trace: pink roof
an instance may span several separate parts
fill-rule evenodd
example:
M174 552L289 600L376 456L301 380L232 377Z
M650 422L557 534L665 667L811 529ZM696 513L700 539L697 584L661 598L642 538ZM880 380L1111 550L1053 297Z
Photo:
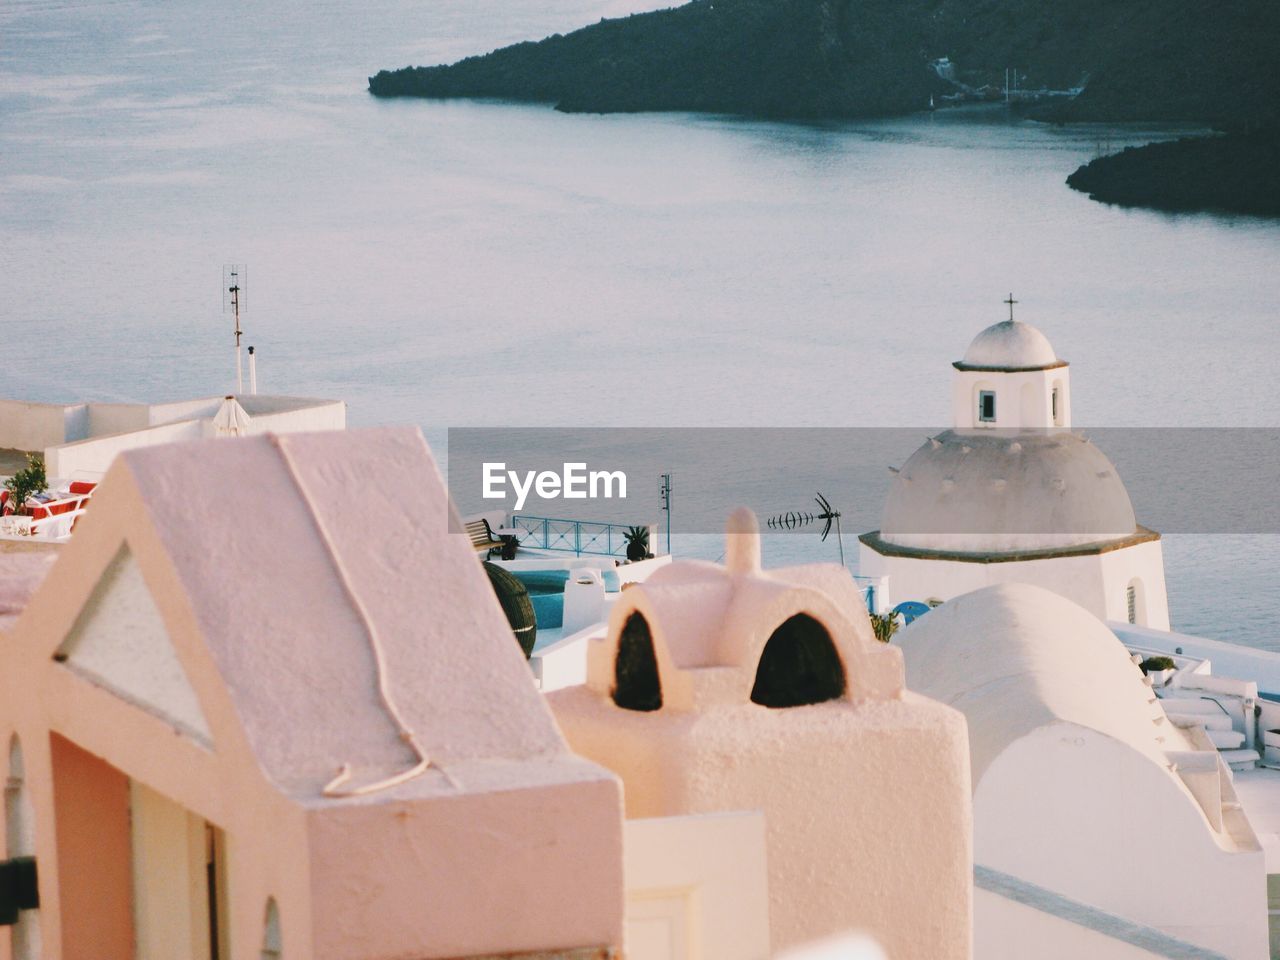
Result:
M388 776L412 766L416 760L380 697L371 633L383 648L390 696L430 757L445 766L469 761L565 754L566 749L466 537L447 532L451 507L442 478L419 431L413 427L208 441L128 451L119 459L132 475L261 765L279 788L313 796L348 761L358 781ZM414 788L418 794L440 781L426 776Z
M0 553L0 631L7 631L26 607L27 602L45 578L57 556L56 550L23 550Z

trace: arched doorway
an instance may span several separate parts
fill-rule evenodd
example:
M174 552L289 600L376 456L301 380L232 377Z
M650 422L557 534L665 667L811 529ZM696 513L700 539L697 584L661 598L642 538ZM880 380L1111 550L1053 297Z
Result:
M846 689L846 678L843 665L826 628L814 618L806 614L798 614L783 622L771 635L762 652L751 696L753 702L770 708L783 708L823 702L841 697Z
M615 683L613 698L616 705L624 709L639 711L654 711L660 709L663 701L660 681L649 623L641 613L633 613L626 622L621 633L615 668Z

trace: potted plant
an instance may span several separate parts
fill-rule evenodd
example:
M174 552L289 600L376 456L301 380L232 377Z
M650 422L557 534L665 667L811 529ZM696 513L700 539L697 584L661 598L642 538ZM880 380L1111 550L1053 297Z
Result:
M1151 678L1153 687L1163 686L1177 670L1177 665L1173 658L1166 656L1157 656L1147 658L1141 662L1140 667L1143 673Z
M901 624L897 611L890 610L880 614L870 613L871 622L876 639L884 643L889 643Z
M626 529L623 535L626 542L626 555L628 560L633 562L645 559L653 555L649 553L649 527L633 526Z
M45 467L42 457L34 453L27 453L27 467L17 472L5 482L4 487L10 493L6 509L11 509L16 518L21 518L16 522L11 522L7 525L15 532L30 533L30 522L27 501L32 495L42 492L47 486Z

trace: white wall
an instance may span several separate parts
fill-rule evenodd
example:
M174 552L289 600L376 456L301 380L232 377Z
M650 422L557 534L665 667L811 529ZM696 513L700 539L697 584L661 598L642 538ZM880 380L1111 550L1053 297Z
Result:
M1009 746L988 768L974 790L974 861L1093 907L1238 960L1257 960L1267 955L1266 877L1262 851L1239 817L1229 832L1214 832L1196 800L1165 766L1102 734L1073 724L1059 723L1042 728ZM980 940L989 943L1003 931L977 928Z
M1147 626L1168 630L1169 622L1161 543L1151 541L1101 554L998 563L983 563L885 556L860 543L859 575L870 577L888 576L887 592L892 606L907 600L948 599L996 583L1021 582L1041 586L1074 601L1101 619L1127 620L1125 589L1134 577L1141 579L1146 591Z
M1069 367L1064 366L1045 370L1013 372L957 370L953 379L952 394L952 425L958 429L1043 429L1055 426L1066 428L1071 426ZM996 393L996 421L988 422L979 420L978 395L983 389ZM1051 396L1055 384L1060 388L1060 418L1053 420Z
M1102 619L1128 621L1126 589L1132 579L1140 582L1137 624L1161 630L1168 630L1170 626L1167 591L1164 573L1162 546L1159 541L1149 541L1123 550L1101 555L1102 577L1107 590L1107 615Z
M126 450L168 443L193 440L212 435L211 418L223 402L222 398L206 399L154 406L127 404L90 404L93 437L65 444L49 444L43 448L49 478L93 478L104 473L117 454ZM322 431L346 428L346 404L340 401L292 401L299 406L290 409L286 401L293 398L263 398L271 402L265 407L273 412L251 418L249 434ZM173 420L176 415L205 418Z
M144 428L151 425L148 406L144 404L124 403L92 403L87 405L88 428L86 437L100 437Z
M33 403L10 400L0 400L0 448L34 451L40 451L51 445L62 443L69 439L77 439L83 429L83 406Z
M757 811L628 820L624 825L624 863L627 903L625 956L630 960L766 960L769 956L769 916L764 813Z
M346 429L346 404L340 401L333 401L256 415L247 409L251 416L250 434L269 432L282 433L297 432L311 432Z
M87 479L98 479L107 469L118 453L126 450L201 438L201 421L191 420L90 439L68 444L45 448L44 455L48 478L70 479L80 477Z
M1121 940L979 888L975 889L974 910L975 932L975 960L1083 960L1148 960L1168 957L1166 952L1155 953Z

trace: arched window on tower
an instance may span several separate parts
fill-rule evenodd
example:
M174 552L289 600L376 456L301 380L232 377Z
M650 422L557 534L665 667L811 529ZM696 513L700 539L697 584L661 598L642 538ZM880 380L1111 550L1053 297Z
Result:
M615 665L615 683L613 698L616 705L624 709L649 712L660 709L663 703L661 686L650 628L644 616L637 612L628 617L621 634Z
M994 423L996 420L996 392L989 390L981 390L978 395L978 418L980 422L987 422Z
M841 697L846 690L846 678L843 665L826 628L814 618L806 614L798 614L783 622L771 635L762 652L751 697L752 702L771 708L783 708L823 702Z
M1125 596L1126 614L1129 624L1141 625L1146 622L1145 605L1145 598L1141 579L1133 578L1126 587Z

